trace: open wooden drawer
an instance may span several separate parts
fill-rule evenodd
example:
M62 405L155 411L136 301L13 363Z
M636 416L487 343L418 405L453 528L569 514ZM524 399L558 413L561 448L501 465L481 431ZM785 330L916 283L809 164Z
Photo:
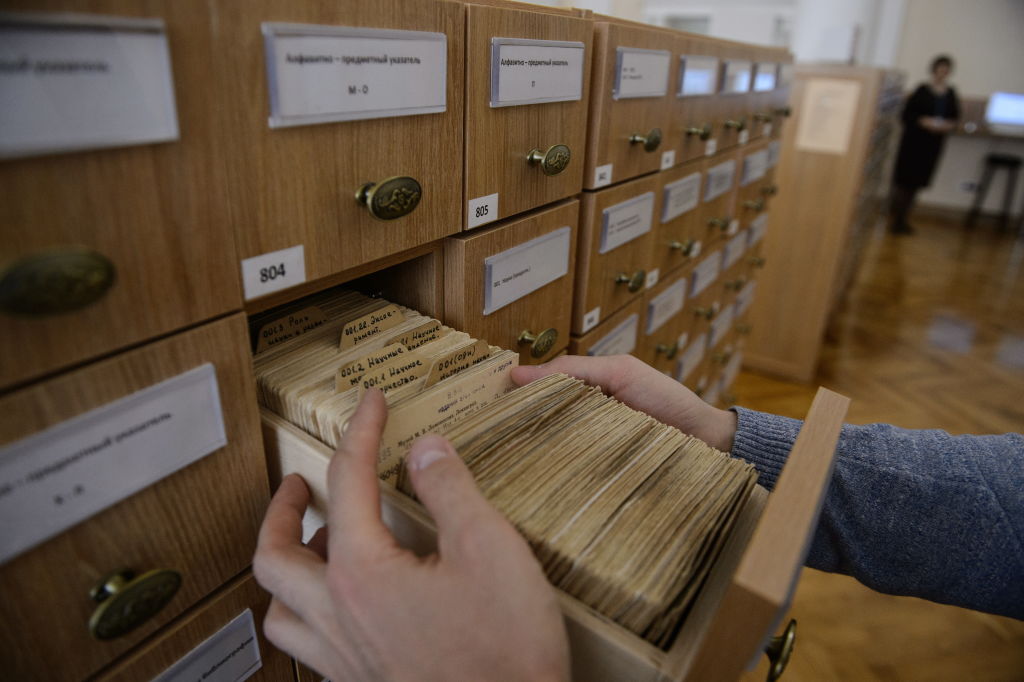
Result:
M758 485L739 518L731 536L673 645L667 652L652 645L568 595L559 592L572 650L573 679L578 680L623 680L629 682L676 680L709 682L735 679L757 656L785 610L810 543L831 474L836 444L849 399L820 388L787 463L771 495ZM271 478L276 484L285 474L298 473L307 481L313 497L312 507L322 513L326 510L326 472L332 449L265 409L261 412ZM428 553L435 548L435 526L421 505L385 483L380 484L384 520L401 544L419 553Z

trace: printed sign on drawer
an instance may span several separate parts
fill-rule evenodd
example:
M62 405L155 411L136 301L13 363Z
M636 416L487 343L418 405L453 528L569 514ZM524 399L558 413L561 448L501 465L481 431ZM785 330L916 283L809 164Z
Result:
M750 90L752 77L752 62L744 60L726 60L723 71L722 88L722 93L745 93Z
M767 168L775 168L780 158L781 148L781 144L779 140L773 140L768 145L767 149L768 153L767 160Z
M764 177L768 167L768 148L744 156L740 185L745 186Z
M0 159L86 149L170 141L179 138L174 89L167 39L163 20L104 17L84 15L7 14L0 17L0 133Z
M708 176L705 191L704 201L710 201L726 193L732 189L733 185L736 168L736 162L733 158L709 169L707 175Z
M735 381L738 375L742 365L742 352L738 350L734 350L732 355L722 373L721 380L721 385L723 389L732 385Z
M447 39L443 33L264 22L263 27L271 114L268 122L271 128L330 122L436 113L446 111Z
M681 179L665 185L664 190L663 212L661 222L666 223L693 209L698 205L700 196L701 175L698 171Z
M484 282L485 302L483 314L488 315L558 279L568 273L570 253L571 228L567 226L536 238L500 253L487 257L484 262Z
M743 233L738 233L728 241L723 250L723 262L722 269L727 270L737 263L747 248L747 235Z
M601 242L599 253L604 254L650 231L652 224L654 201L654 192L648 192L607 208L602 212L602 221Z
M625 47L618 47L616 51L617 59L615 81L613 91L613 99L619 99L664 96L668 90L668 80L671 56L668 50L654 50Z
M737 295L735 301L735 313L736 317L741 317L746 314L754 298L756 287L756 279L748 283Z
M722 308L712 321L710 325L709 334L709 344L712 348L720 342L731 327L734 320L735 308L734 304Z
M752 247L764 238L767 226L768 213L760 213L751 223L749 227L748 243L748 247Z
M594 344L588 351L589 356L601 356L625 354L632 353L636 346L638 328L639 314L632 314L609 333Z
M494 107L578 100L582 99L585 44L581 42L534 40L494 37L492 43L490 107Z
M0 537L0 563L48 539L226 445L227 443L214 365L206 364L66 421L0 449L0 517L3 521Z
M261 668L262 664L252 611L247 609L187 654L151 682L184 682L194 680L204 682L242 682L250 677Z
M722 261L722 251L717 251L708 256L698 265L694 269L692 275L690 298L696 297L706 289L720 274Z
M683 277L648 302L648 309L646 334L649 335L654 333L670 319L682 310L686 299L686 293L687 279Z
M711 95L717 93L718 87L719 59L714 57L691 55L682 55L680 59L680 86L677 95L681 97L700 95Z
M678 381L682 382L686 380L693 371L700 363L703 360L707 346L707 334L702 334L695 339L685 350L677 362L675 377Z

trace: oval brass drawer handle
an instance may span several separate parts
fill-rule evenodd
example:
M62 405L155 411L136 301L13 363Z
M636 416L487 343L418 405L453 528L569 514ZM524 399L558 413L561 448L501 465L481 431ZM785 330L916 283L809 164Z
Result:
M747 125L747 121L745 117L742 118L726 120L724 123L725 127L734 129L740 131L746 129Z
M705 123L698 127L690 127L686 128L685 133L688 136L698 136L700 140L705 141L711 138L712 132L711 124Z
M781 677L789 661L795 646L796 630L796 620L791 618L782 635L772 637L765 649L766 654L770 662L770 666L766 682L775 682Z
M719 217L714 217L709 219L707 223L709 227L713 228L717 228L723 231L727 231L729 229L729 225L731 221L728 217L723 218Z
M752 330L752 326L747 323L742 323L737 325L736 329L738 334L743 335L749 335Z
M543 173L548 176L552 176L562 173L568 166L571 159L571 151L569 147L563 144L556 144L548 148L544 153L536 148L530 151L527 157L527 162L531 165L538 165Z
M707 307L699 307L694 310L695 316L703 318L707 320L711 320L718 314L720 307L717 302Z
M777 108L774 111L775 115L785 117L790 117L792 112L791 108L788 106Z
M531 344L530 355L535 358L540 358L547 354L554 346L558 337L557 329L549 328L536 335L529 330L525 330L521 332L518 338L518 344Z
M765 207L765 203L763 198L759 198L756 200L747 200L743 202L744 208L757 212L763 211Z
M772 196L776 195L778 191L778 187L775 185L765 185L760 188L761 194L767 196Z
M683 256L691 258L695 258L700 255L702 248L701 242L696 240L688 240L685 242L674 241L669 244L670 249L680 251Z
M662 140L662 132L660 128L653 128L645 135L637 133L631 135L629 139L631 144L642 144L645 151L649 152L653 152L659 147Z
M755 267L762 268L766 263L766 258L759 256L752 256L749 260L750 264Z
M757 112L753 114L754 120L761 122L771 122L774 117L771 111L764 112Z
M176 571L165 569L152 570L136 577L130 570L124 569L105 576L90 592L90 597L99 604L90 617L89 630L93 637L100 640L108 640L124 635L144 623L161 610L175 595L181 584L181 575Z
M644 285L646 278L646 270L637 270L631 275L624 273L619 273L614 280L616 284L627 284L628 292L635 292L640 290Z
M656 354L664 354L667 359L671 360L677 355L678 349L678 341L670 345L662 344L657 344L656 349Z
M715 354L712 358L712 362L716 364L723 365L727 364L729 360L732 356L732 352L720 352Z
M391 220L403 217L412 212L418 205L422 197L422 188L419 182L413 178L405 176L398 176L388 178L378 183L367 183L358 190L355 195L357 201L366 206L373 217L382 220Z
M82 308L102 298L115 282L116 270L112 261L98 252L82 247L66 247L46 250L24 256L0 271L0 311L10 315L35 317L71 312Z
M746 278L740 277L735 280L727 281L723 284L727 290L731 290L740 291L747 282Z

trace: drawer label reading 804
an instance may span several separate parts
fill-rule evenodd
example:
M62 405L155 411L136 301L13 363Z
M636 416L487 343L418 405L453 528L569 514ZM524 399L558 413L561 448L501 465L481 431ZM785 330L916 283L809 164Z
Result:
M271 113L269 123L271 128L353 120L392 117L442 112L446 111L447 39L444 33L298 24L264 23L262 27L265 45Z
M566 101L576 101L582 99L585 49L584 43L546 40L534 40L494 37L492 43L490 107L497 107Z

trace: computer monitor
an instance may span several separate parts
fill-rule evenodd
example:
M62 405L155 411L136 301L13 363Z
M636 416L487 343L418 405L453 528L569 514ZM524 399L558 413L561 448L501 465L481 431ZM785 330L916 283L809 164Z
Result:
M986 106L985 121L991 131L1001 134L1024 136L1024 93L995 92L991 95Z

